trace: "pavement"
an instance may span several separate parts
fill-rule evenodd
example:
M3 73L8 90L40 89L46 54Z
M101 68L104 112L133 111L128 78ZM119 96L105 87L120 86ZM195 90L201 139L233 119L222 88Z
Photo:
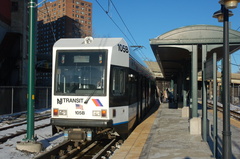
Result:
M110 159L138 159L136 158L143 159L200 159L208 159L212 158L212 153L210 148L207 142L202 142L202 139L200 135L190 135L189 130L189 123L188 118L182 118L181 116L182 114L181 109L177 109L173 107L170 107L168 103L162 103L159 107L155 108L156 110L138 126L135 129L121 147L113 155Z
M150 113L143 122L138 125L127 139L119 149L115 151L111 158L112 159L213 159L213 153L212 126L213 121L212 110L208 110L209 128L209 133L207 142L202 141L201 135L190 135L189 126L189 118L182 118L182 109L178 109L171 104L167 103L162 103L161 105L152 109ZM232 148L232 159L240 159L240 121L231 118ZM218 112L218 154L217 158L222 158L222 125L223 127L222 118L222 114ZM198 111L201 117L201 105Z
M232 151L232 159L240 159L240 121L236 120L232 118L230 118L231 127L230 129L231 133ZM218 158L222 158L222 146L223 142L222 138L223 124L223 114L218 112L218 148ZM210 122L210 126L209 131L210 129L210 134L208 138L208 144L210 145L211 151L213 148L213 140L212 135L211 128L213 124L213 115L212 110L209 110L208 113L208 118Z

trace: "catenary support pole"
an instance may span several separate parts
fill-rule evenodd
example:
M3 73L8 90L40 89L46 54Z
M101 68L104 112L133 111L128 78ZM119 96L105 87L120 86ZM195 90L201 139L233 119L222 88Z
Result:
M36 13L35 8L36 10L36 1L34 0L30 0L29 3L29 34L28 51L29 49L28 58L28 93L27 97L28 102L27 109L27 133L26 140L34 140L34 114L35 88L34 89L35 81L35 38L35 29Z

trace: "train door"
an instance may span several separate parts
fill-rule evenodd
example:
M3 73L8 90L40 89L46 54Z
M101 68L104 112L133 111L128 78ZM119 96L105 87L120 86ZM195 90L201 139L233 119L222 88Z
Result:
M146 113L148 112L149 104L149 81L146 77L146 86L145 84L146 90L146 105L145 109ZM146 114L145 113L145 115L146 115Z
M143 77L142 82L142 119L145 115L146 111L146 79L147 78Z
M129 120L130 127L131 127L137 123L138 111L138 105L139 105L138 101L138 97L137 93L138 94L137 90L138 84L137 85L138 81L138 74L134 71L130 69L129 72L129 77L128 75L129 81L128 79L129 87L129 118L130 122Z
M142 107L142 92L141 94L142 90L141 84L142 80L142 76L139 74L138 73L138 77L137 80L138 78L137 85L137 94L138 108L137 113L138 111L137 116L137 122L140 123L141 119L141 115L142 109L141 111Z

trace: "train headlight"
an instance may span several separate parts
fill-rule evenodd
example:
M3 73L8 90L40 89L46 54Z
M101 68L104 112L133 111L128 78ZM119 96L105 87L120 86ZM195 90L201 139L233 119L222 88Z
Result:
M101 116L101 111L99 110L93 110L92 113L93 116Z
M67 114L67 110L59 110L59 115L62 115L66 116Z

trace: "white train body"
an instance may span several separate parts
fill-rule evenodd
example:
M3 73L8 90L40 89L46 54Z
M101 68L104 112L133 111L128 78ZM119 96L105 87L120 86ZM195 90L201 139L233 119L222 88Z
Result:
M130 131L134 126L145 114L154 100L154 83L151 75L146 68L134 59L130 53L129 45L121 38L93 38L89 37L84 39L60 39L54 44L53 51L52 101L52 117L51 121L53 126L54 133L56 129L61 130L68 129L72 132L77 129L81 130L81 137L74 132L73 138L77 138L83 140L86 138L86 132L90 130L94 134L105 129L115 129L120 135L127 136Z

